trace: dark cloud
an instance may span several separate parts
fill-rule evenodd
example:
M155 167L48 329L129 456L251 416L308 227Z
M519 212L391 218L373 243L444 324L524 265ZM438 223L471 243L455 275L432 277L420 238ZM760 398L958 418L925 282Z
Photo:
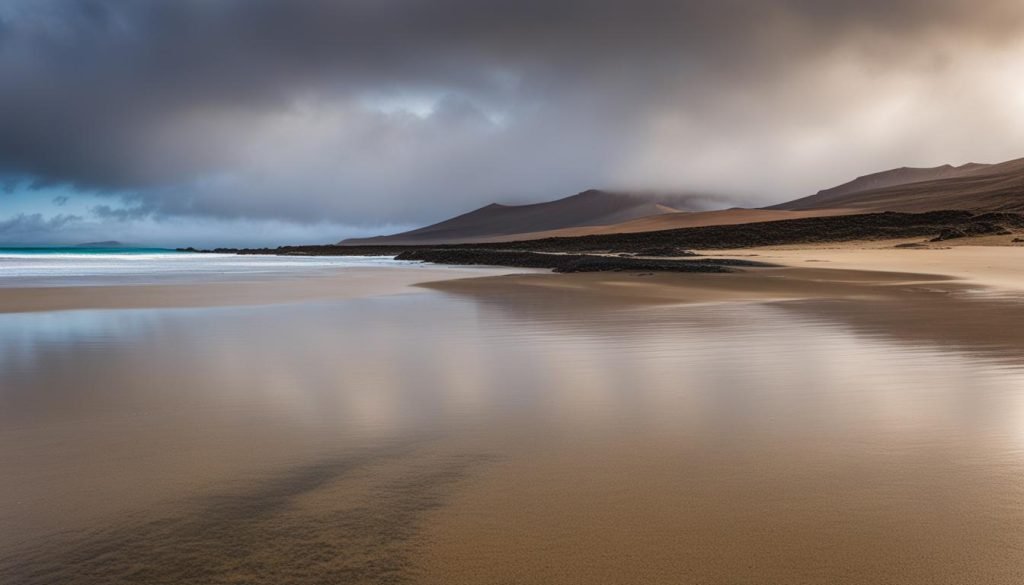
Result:
M20 214L0 222L0 241L14 242L35 240L38 233L48 233L60 230L70 224L82 221L82 217L70 214L62 214L47 218L37 212L32 214Z
M0 13L0 174L124 197L129 210L111 206L93 209L100 216L128 221L154 215L329 221L356 224L429 221L486 201L550 198L593 186L709 192L771 200L795 196L860 173L890 166L1007 158L1023 154L1024 131L1011 131L1024 97L1021 36L1024 5L1009 0L633 0L529 0L486 2L475 0L137 0L7 0Z
M98 218L107 219L123 222L148 218L153 213L148 209L139 207L125 208L115 208L108 205L98 205L91 208L92 214Z

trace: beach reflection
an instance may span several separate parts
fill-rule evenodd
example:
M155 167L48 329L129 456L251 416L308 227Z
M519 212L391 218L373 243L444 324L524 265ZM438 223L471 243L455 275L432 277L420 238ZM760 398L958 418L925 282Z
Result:
M549 294L457 296L433 292L395 297L243 308L94 311L0 315L0 580L13 583L86 582L495 582L515 573L535 582L604 577L605 582L688 578L710 583L765 578L770 582L957 582L973 574L1008 583L1024 568L1024 379L1016 333L980 338L971 333L981 318L1007 329L1020 310L1011 304L943 315L947 325L897 318L909 308L898 303L804 302L671 306L584 305L569 297ZM975 325L949 326L958 313Z

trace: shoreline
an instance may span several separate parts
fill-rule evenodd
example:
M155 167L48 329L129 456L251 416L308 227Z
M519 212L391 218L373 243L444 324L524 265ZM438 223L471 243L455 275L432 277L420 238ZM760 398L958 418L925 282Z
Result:
M509 270L480 267L465 268L429 267L404 268L398 267L349 267L334 273L319 273L315 275L293 275L248 279L237 278L188 283L138 284L99 284L56 286L0 286L0 314L81 310L153 309L251 306L341 300L418 292L413 286L426 279L464 278L510 274Z
M728 302L770 302L776 300L886 298L901 291L924 289L946 293L983 289L994 295L1024 293L1024 247L960 247L928 250L867 247L848 244L839 246L706 251L708 256L679 262L709 262L712 267L728 265L730 269L687 272L647 270L602 271L567 274L522 268L428 266L347 268L336 273L180 284L115 284L111 285L0 287L0 313L12 313L96 309L127 309L242 306L338 300L433 290L470 296L554 292L574 300L642 304Z
M713 300L716 293L723 298L761 299L765 290L784 298L802 298L806 294L848 296L862 294L870 281L887 280L876 273L902 273L922 281L949 279L1017 291L1024 290L1024 280L1017 269L1023 259L1024 214L941 210L921 213L886 212L815 217L731 225L691 227L659 231L545 238L515 241L452 244L283 246L273 249L215 249L207 252L289 256L337 256L394 255L395 259L446 265L552 269L556 273L638 274L659 286L649 286L629 277L588 278L547 275L514 276L495 281L474 279L475 285L493 289L501 283L520 288L528 286L592 293L599 289L614 296L634 296L646 302L655 299L687 302ZM422 283L427 288L458 290L470 284L440 284L439 279ZM821 263L813 268L833 270L825 272L801 272L811 263ZM661 277L651 279L648 273L673 274L681 278Z
M744 301L862 299L890 298L923 291L944 295L967 292L995 297L1024 295L1024 248L965 246L941 249L872 248L847 244L842 246L781 248L754 248L739 253L734 250L705 251L710 259L764 261L768 267L743 269L726 274L647 273L627 271L584 274L525 274L427 282L422 287L460 294L480 295L514 291L521 293L553 291L594 299L630 300L640 303L698 303Z
M515 252L524 253L616 255L627 261L629 257L681 257L693 251L716 250L732 250L795 245L810 246L902 240L909 248L937 243L963 242L979 239L1009 245L1020 242L1015 236L1024 230L1024 215L1017 213L974 212L962 210L938 210L921 213L886 212L812 217L799 219L681 228L667 230L471 243L422 243L359 245L332 244L328 245L282 246L275 248L217 248L209 250L178 247L178 251L202 253L229 253L245 255L316 256L357 256L380 255L396 256L406 252L474 252L478 254Z

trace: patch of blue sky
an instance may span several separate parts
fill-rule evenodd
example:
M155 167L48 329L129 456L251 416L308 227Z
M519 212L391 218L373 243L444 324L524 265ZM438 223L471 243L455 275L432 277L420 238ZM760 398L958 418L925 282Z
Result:
M92 208L103 203L110 203L110 197L101 197L94 194L80 191L68 186L50 186L34 188L27 185L16 185L12 189L0 191L0 218L39 213L47 217L60 214L77 215L87 217L91 215Z

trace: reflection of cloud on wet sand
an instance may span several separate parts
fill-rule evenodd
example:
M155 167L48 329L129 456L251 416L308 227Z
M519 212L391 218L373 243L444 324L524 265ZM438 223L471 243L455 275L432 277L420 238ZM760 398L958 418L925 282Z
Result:
M958 350L977 356L1019 362L1024 350L1024 303L1020 297L971 287L942 276L846 270L783 269L768 274L748 273L717 278L713 275L602 275L535 275L455 280L424 285L451 295L468 298L487 310L490 317L523 326L557 331L580 338L647 335L667 322L645 316L644 307L729 301L752 302L775 308L806 324L819 322L846 327L859 334L913 344L926 344L940 350ZM669 323L694 325L708 312L680 310ZM751 324L737 323L738 333L749 334L758 329ZM714 327L722 327L721 314L715 314ZM928 282L914 282L926 277Z
M1019 313L964 290L929 291L894 278L888 298L875 290L846 300L691 304L637 303L528 287L461 295L429 294L262 308L156 311L149 320L119 322L125 312L96 312L83 327L10 350L0 374L10 431L0 445L6 467L0 581L4 583L290 583L505 582L672 582L671 576L688 575L695 582L794 582L792 566L864 577L850 582L959 583L968 575L999 577L1015 570L1020 531L1020 427L1024 371L991 358L971 326L909 328L892 313L902 311L913 321L977 322L1004 329L999 343L1020 349Z
M482 455L443 455L399 445L348 457L320 461L235 491L200 499L162 517L130 519L113 528L64 534L60 540L51 539L10 558L0 559L0 581L25 585L57 583L204 583L400 583L410 580L410 557L417 545L418 530L425 514L443 505L452 488L488 460Z

